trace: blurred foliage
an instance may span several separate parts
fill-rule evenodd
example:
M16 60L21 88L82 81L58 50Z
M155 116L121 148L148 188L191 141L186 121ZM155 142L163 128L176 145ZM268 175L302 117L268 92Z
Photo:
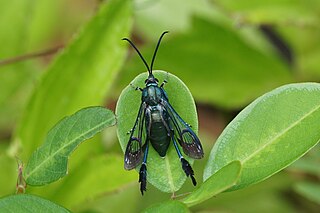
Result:
M317 83L320 79L320 15L320 2L316 0L273 0L269 1L249 0L240 1L230 0L162 0L158 1L146 0L125 1L115 0L102 1L50 0L1 1L0 14L0 60L16 57L30 53L37 53L63 46L56 54L24 60L17 60L5 65L0 61L0 197L15 193L18 166L15 156L19 157L26 163L33 151L43 143L46 133L61 118L87 106L105 104L112 109L122 89L139 74L147 70L135 53L129 54L124 67L127 44L121 41L121 37L131 37L149 62L159 35L166 30L171 31L163 40L156 59L155 68L170 72L183 80L191 91L198 107L200 134L206 157L194 164L195 176L199 180L218 132L242 109L259 96L279 86L293 82L312 81ZM159 206L170 199L171 195L161 192L149 183L147 192L142 198L138 189L138 174L134 171L123 171L122 152L115 136L115 129L108 129L102 134L81 145L70 158L69 173L65 178L51 185L42 187L27 187L27 192L45 198L76 212L134 212L158 210ZM287 169L259 184L233 192L223 193L191 208L193 212L317 212L319 208L319 168L320 158L318 145ZM187 180L177 195L195 190ZM184 205L178 202L169 203L184 212L188 211ZM18 197L26 202L34 196Z

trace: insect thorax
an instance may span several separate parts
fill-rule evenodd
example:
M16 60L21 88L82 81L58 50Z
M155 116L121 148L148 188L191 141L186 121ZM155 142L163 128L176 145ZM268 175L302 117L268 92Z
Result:
M149 106L154 106L158 104L163 100L167 100L167 99L163 91L159 86L155 85L152 85L145 87L142 92L142 101L146 103Z

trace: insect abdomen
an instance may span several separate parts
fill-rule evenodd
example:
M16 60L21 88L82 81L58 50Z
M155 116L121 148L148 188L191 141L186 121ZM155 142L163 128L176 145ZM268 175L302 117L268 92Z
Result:
M161 157L165 157L170 141L171 140L169 134L168 136L168 131L165 125L164 126L164 122L167 123L167 117L165 114L161 114L162 112L158 110L155 110L151 112L151 123L149 132L149 136L151 144Z

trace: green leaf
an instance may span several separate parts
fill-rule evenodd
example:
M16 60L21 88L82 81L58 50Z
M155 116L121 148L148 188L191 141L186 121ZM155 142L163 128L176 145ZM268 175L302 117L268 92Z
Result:
M144 210L143 213L153 213L166 212L183 213L188 213L190 212L186 205L178 201L168 201L161 203L152 205L152 206Z
M2 66L0 66L0 92L0 128L6 129L7 131L14 126L17 119L21 116L23 107L24 106L31 91L31 87L39 70L39 68L35 66L33 62L27 61L29 62L23 62ZM22 2L18 0L14 0L10 1L1 1L0 14L0 27L1 31L0 36L1 45L0 54L0 60L10 58L28 52L27 45L30 39L31 33L29 28L30 24L36 20L32 13L38 11L33 7L40 1L36 0L32 2L26 0Z
M202 202L212 197L217 194L222 192L231 187L235 185L237 181L240 176L241 170L241 163L238 161L234 161L219 170L207 179L206 181L201 184L199 188L198 188L189 195L180 201L183 201L188 207L193 206Z
M186 180L186 175L182 169L180 161L174 148L171 144L165 157L161 158L157 152L152 148L149 149L147 170L148 172L147 180L153 185L162 191L167 192L174 192L178 190ZM170 103L183 119L192 126L193 130L197 133L198 129L197 113L194 101L190 92L184 83L177 77L169 73L162 71L153 71L156 78L158 78L161 83L165 77L168 82L164 88L168 95ZM133 127L141 102L141 92L137 91L131 86L129 84L122 92L117 103L116 109L116 113L118 125L117 133L122 150L125 151L125 149L129 139L129 135L126 133ZM147 77L147 71L137 76L132 82L133 86L138 86L144 89L145 85L144 82ZM191 163L194 161L188 158L189 162Z
M294 187L294 190L301 195L318 204L319 206L320 204L320 185L319 183L307 182L299 182L301 183L297 183Z
M243 110L224 130L218 139L211 152L204 174L204 179L208 179L213 174L225 165L235 160L239 160L242 165L242 171L240 179L236 186L232 188L233 190L245 187L263 180L284 168L299 158L319 142L320 136L319 128L320 110L320 84L316 83L302 83L298 84L289 84L276 89L264 95L257 99Z
M17 168L18 168L16 160L12 157L9 156L5 151L0 149L0 197L4 195L13 193L15 191L15 187L17 179ZM0 147L0 148L4 148L2 147Z
M195 18L193 22L193 26L188 32L179 35L169 34L164 39L157 56L156 67L161 67L168 71L176 74L186 82L195 99L200 102L213 104L226 108L240 108L264 93L279 86L292 81L288 68L281 62L277 56L264 53L250 45L236 31L231 29L229 26L221 25L205 19ZM133 62L126 66L129 69L122 75L128 78L140 71L142 67L140 59L135 57ZM150 58L154 50L154 44L141 52L146 53L146 58ZM130 81L125 78L125 80L126 84Z
M111 154L107 155L103 154L89 159L83 163L71 174L69 176L59 188L51 199L60 204L71 209L77 206L82 206L84 202L86 202L89 200L95 200L96 198L108 193L118 190L122 188L130 183L137 181L137 176L134 172L128 173L123 168L123 157Z
M22 160L27 159L34 150L41 144L45 137L46 133L60 118L72 113L81 108L94 105L100 105L111 90L111 85L126 55L126 47L120 39L128 35L131 24L131 1L112 0L102 4L98 12L73 40L70 45L66 47L45 73L42 79L36 87L25 111L23 119L20 123L15 142L23 144L23 151Z
M0 207L1 211L8 212L29 212L31 213L36 212L57 213L69 213L70 211L52 202L36 196L27 194L22 194L18 195L13 195L5 197L0 199Z
M149 4L142 0L136 0L136 8L144 8L135 11L135 20L136 25L140 32L143 32L143 36L147 36L156 40L161 33L165 30L169 30L171 32L177 32L186 31L190 27L192 18L195 14L208 15L215 15L216 11L214 10L214 6L209 2L205 0L177 0L173 1L169 0L165 0L159 1L151 6L146 7L145 4ZM177 12L177 7L179 9Z
M45 143L32 154L24 172L24 177L28 185L44 185L55 181L63 177L67 174L67 166L69 156L77 147L80 143L87 139L92 137L97 133L104 129L104 128L115 124L115 117L113 112L102 107L89 107L79 111L73 115L64 118L51 129L48 134Z
M288 44L291 50L294 54L294 68L295 76L299 77L299 80L308 81L313 81L320 78L320 64L318 63L318 59L320 56L320 44L318 41L320 34L320 27L307 27L303 28L299 27L289 26L288 27L282 28L277 29L277 30ZM317 22L320 23L320 20Z
M218 5L238 19L238 21L247 23L260 24L281 24L286 26L290 24L298 26L318 26L318 19L319 21L318 12L319 5L318 1L312 1L312 4L310 1L290 0L270 0L268 1L250 0L235 1L231 0L219 0Z

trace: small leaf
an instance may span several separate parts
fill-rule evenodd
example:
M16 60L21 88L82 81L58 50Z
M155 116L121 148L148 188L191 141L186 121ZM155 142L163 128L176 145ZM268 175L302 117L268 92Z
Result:
M314 202L320 205L320 185L319 183L307 182L300 182L295 185L294 190L301 195Z
M199 188L198 188L189 195L182 200L181 201L185 203L188 207L193 206L206 200L212 197L217 194L222 192L236 184L241 172L241 165L239 161L234 161L219 170L211 176L204 182L201 184Z
M67 174L67 165L69 156L77 147L80 143L87 139L92 137L106 127L116 124L115 117L113 112L102 107L90 107L81 110L70 116L63 119L50 130L45 141L45 143L34 152L31 157L24 172L24 177L28 185L44 185L55 181L63 177Z
M5 197L0 199L0 206L1 212L28 212L32 213L36 212L57 213L69 213L70 211L52 202L36 196L27 194L21 194L19 195L13 195Z
M182 169L180 161L176 152L172 144L171 143L165 157L161 158L157 152L152 147L149 149L147 171L148 171L147 180L153 185L162 191L167 192L174 192L178 190L186 180L186 175ZM165 90L169 98L170 103L184 120L192 126L193 130L197 133L198 129L197 113L194 101L190 92L184 83L177 77L169 73L162 71L153 71L156 78L158 78L161 83L165 77L168 82L164 87ZM127 133L133 126L138 113L139 107L141 103L141 92L137 91L131 86L129 84L122 92L119 98L116 108L116 114L118 123L117 130L119 141L122 149L124 152L129 139L129 135ZM133 86L145 87L144 81L147 77L147 72L144 72L136 77L132 82ZM188 158L187 158L191 164L194 161Z
M190 212L186 205L178 201L168 201L161 203L152 205L152 206L144 210L143 213L153 213L166 212L183 213L188 213Z
M225 165L234 160L239 160L242 165L242 171L240 179L236 186L231 188L234 190L245 187L263 180L284 168L299 158L319 142L320 136L319 126L320 114L320 84L316 83L302 83L298 84L289 84L276 89L264 95L257 99L243 110L225 129L218 139L211 152L204 174L204 179L208 179L213 174Z

